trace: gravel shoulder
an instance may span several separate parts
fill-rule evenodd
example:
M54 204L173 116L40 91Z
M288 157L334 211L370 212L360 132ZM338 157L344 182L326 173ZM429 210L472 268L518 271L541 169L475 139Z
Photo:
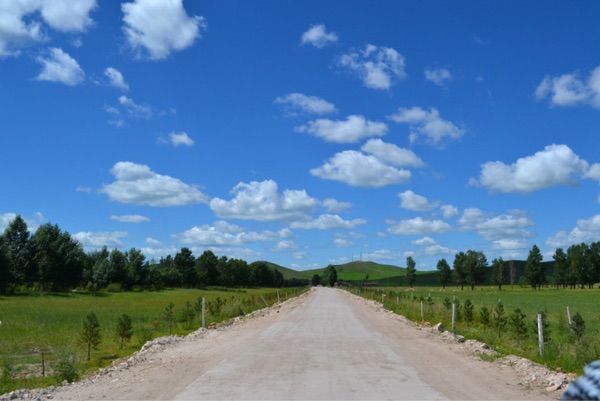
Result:
M355 296L345 291L327 288L316 288L298 297L211 330L200 330L184 338L163 338L146 345L142 351L81 382L44 391L27 393L28 399L121 399L125 400L176 399L325 399L512 400L557 399L560 393L547 391L533 383L527 383L516 368L499 362L486 362L474 354L471 348L407 321L402 317L383 310L381 305Z

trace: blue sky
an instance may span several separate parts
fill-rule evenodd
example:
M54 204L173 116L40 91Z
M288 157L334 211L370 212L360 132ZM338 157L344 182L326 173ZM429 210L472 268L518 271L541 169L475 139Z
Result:
M34 227L49 220L70 231L88 250L99 247L142 248L149 257L158 257L187 245L198 254L205 249L250 260L265 259L301 269L360 258L401 265L412 254L419 269L433 269L438 259L468 248L483 250L489 257L524 258L532 244L539 244L548 260L557 246L600 239L599 187L600 59L597 50L599 4L592 2L461 2L271 1L267 2L154 0L104 1L26 0L0 3L0 143L1 155L0 229L18 212Z

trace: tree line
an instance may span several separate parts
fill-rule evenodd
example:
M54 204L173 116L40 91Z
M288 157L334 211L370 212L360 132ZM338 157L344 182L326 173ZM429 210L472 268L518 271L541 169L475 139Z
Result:
M148 261L141 250L133 248L127 251L102 249L86 253L80 243L67 232L55 224L43 224L32 235L29 231L26 223L20 216L16 216L9 224L0 238L0 293L9 293L18 288L37 289L43 291L68 291L74 288L81 288L94 292L106 288L123 289L121 290L144 289L156 290L168 287L180 287L191 288L215 285L275 287L305 285L305 281L295 279L285 280L281 272L264 262L257 262L250 264L241 259L219 257L209 250L202 253L199 257L195 257L190 249L183 247L173 256L169 255L156 262Z
M533 289L538 289L545 285L553 285L559 288L593 287L595 283L600 281L600 241L589 244L583 243L572 245L565 252L563 248L557 248L552 257L552 263L543 263L543 256L538 246L534 244L529 252L520 283L530 285ZM505 283L515 284L517 275L515 261L506 262L501 257L494 259L490 265L483 251L468 250L464 252L458 252L455 256L451 267L444 257L437 262L437 267L440 283L444 288L450 284L455 284L462 289L467 286L473 289L478 285L491 282L501 290ZM408 256L406 263L407 268L406 277L407 284L412 288L417 278L414 258Z

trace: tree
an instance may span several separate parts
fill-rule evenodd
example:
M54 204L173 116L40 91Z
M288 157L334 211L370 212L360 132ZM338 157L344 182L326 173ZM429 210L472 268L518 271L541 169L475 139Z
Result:
M466 276L467 282L470 286L473 291L476 285L481 283L485 280L485 276L487 268L487 260L483 252L479 252L472 250L468 250L465 256L463 265Z
M13 282L13 280L11 276L9 260L6 254L6 251L3 245L2 241L0 241L0 294L3 294L7 292L9 287Z
M455 255L453 265L453 269L455 277L458 285L460 285L461 290L463 290L466 279L465 263L466 255L464 252L460 252Z
M117 336L120 341L120 349L123 349L124 343L131 340L133 334L133 330L131 318L126 314L122 314L118 319L116 328L116 332Z
M446 259L440 259L437 264L437 269L439 272L440 282L443 288L444 289L449 282L452 274L451 269Z
M561 286L566 287L568 280L568 262L566 254L562 248L557 248L553 256L554 264L553 272L555 284L557 288Z
M135 248L131 248L126 254L127 258L127 266L126 283L124 283L124 287L129 290L135 285L139 286L145 282L148 271L148 267L145 261L145 257L141 250Z
M416 264L412 256L408 256L406 260L406 278L408 285L412 288L415 282L416 278Z
M167 324L169 330L169 334L172 334L172 330L174 325L175 319L174 308L174 304L171 302L166 306L164 311L163 312L163 318Z
M498 330L498 335L500 336L507 323L507 319L505 315L505 311L504 306L501 300L499 300L494 309L494 313L493 316L494 320L494 324Z
M207 250L198 258L196 264L201 282L206 285L214 285L218 283L219 276L218 265L218 259L211 250Z
M87 360L90 361L91 357L91 349L97 349L101 341L100 325L96 316L94 312L90 312L83 320L83 324L82 331L80 337L80 343L86 347L87 351Z
M509 266L510 282L511 286L515 286L514 285L516 278L516 267L513 259L509 262Z
M521 339L525 337L527 332L527 329L525 321L526 317L519 308L516 308L510 316L509 320L510 326L516 337Z
M125 253L117 249L113 249L110 253L109 257L110 267L110 271L108 277L109 283L120 283L122 284L126 281L128 261Z
M327 284L332 287L334 286L338 279L337 272L334 266L329 264L323 273L324 278L323 280L325 284Z
M464 304L464 311L465 321L470 324L473 321L474 317L474 306L470 299L467 299Z
M531 286L535 289L539 289L544 282L546 281L545 276L545 270L542 264L543 257L540 250L537 245L533 245L532 249L530 251L526 262L525 271L525 276Z
M85 255L81 246L77 241L73 240L69 233L60 229L57 225L45 224L38 228L31 240L35 254L34 255L35 262L39 269L39 280L42 288L57 291L63 291L72 288L80 283L82 275Z
M493 273L493 277L494 283L498 285L498 289L502 291L502 287L504 280L504 262L502 258L501 257L493 260L492 265Z
M311 282L312 286L317 286L321 284L321 278L318 274L314 274L312 277Z
M198 274L195 268L196 261L190 249L184 246L174 257L174 267L179 273L182 279L181 284L185 287L191 288L197 285L198 281Z
M580 340L583 336L585 332L585 322L581 315L577 312L573 317L572 320L571 329L578 340Z
M10 268L10 275L15 284L31 284L37 279L35 263L34 263L29 231L26 223L19 214L9 224L2 237L2 241L4 245Z
M275 281L274 272L265 262L256 262L251 265L251 283L256 286L271 287L273 286Z

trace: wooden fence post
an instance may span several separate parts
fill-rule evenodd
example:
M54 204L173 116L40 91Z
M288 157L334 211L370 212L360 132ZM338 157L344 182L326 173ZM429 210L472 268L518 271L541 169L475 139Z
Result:
M422 300L420 304L421 321L423 322L424 320L424 304Z
M201 320L202 328L206 328L205 319L205 297L202 297L201 308Z
M456 318L456 305L454 302L452 305L452 311L451 324L451 328L453 333L455 332Z
M568 321L569 326L572 326L572 320L571 316L570 307L568 306L567 305L566 309Z
M544 352L544 343L543 326L542 315L538 313L537 317L538 335L539 346L539 350L540 356L543 356Z
M280 298L279 291L277 288L277 303L280 303Z

